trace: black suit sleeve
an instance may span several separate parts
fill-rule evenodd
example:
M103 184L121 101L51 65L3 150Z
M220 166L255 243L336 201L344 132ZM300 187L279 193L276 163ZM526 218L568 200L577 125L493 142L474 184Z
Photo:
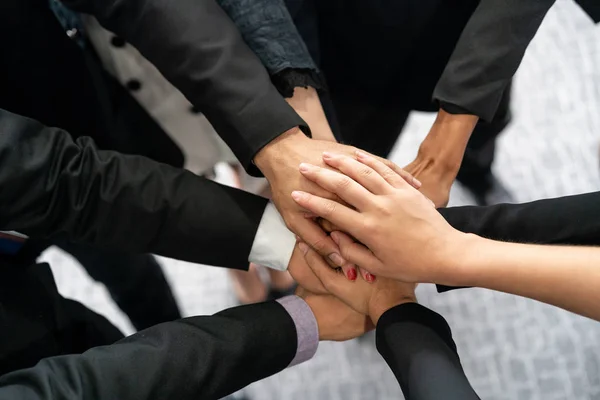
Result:
M470 206L438 209L442 215L455 229L468 233L472 233L494 240L535 244L600 245L600 214L597 209L600 202L600 192L584 194L547 199L521 204L502 204L484 207ZM444 291L452 288L439 285L437 290Z
M472 233L494 240L535 244L561 244L594 245L600 244L600 214L598 210L600 202L600 192L595 192L584 194L547 199L521 204L502 204L484 207L470 206L439 209L443 217L455 228L463 232Z
M455 105L487 121L492 120L505 90L520 64L528 46L555 0L481 0L478 6L465 27L457 45L434 91L433 98L442 103Z
M464 400L479 399L464 373L449 326L442 316L416 303L409 303L392 308L382 315L377 325L376 334L376 342L377 348L395 375L407 400Z
M33 120L0 110L0 230L15 230L37 238L63 234L73 241L137 253L154 253L193 262L235 268L247 268L249 254L267 201L261 197L217 184L186 171L161 164L140 156L127 156L114 152L98 150L89 138L81 138L75 142L66 132L55 128L47 128Z
M246 45L236 27L214 0L62 0L66 5L78 11L94 15L102 25L134 45L172 83L195 105L203 112L249 173L259 175L259 171L252 163L253 158L259 150L280 134L298 125L308 131L306 124L286 102L271 83L269 76L261 62Z
M297 349L297 335L293 320L281 305L275 302L271 302L229 309L210 317L194 317L158 325L140 332L109 346L94 348L80 355L69 355L45 359L32 368L13 372L0 378L0 398L27 400L80 400L84 399L105 400L125 399L130 400L162 400L166 399L191 400L218 399L238 390L251 383L274 374L287 367L294 357Z

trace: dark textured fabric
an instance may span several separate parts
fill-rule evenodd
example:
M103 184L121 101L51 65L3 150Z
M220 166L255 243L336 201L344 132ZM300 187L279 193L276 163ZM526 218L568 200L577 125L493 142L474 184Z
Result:
M258 59L246 45L236 27L214 0L182 0L175 2L165 2L161 0L129 0L125 1L109 0L62 0L66 5L77 11L94 15L102 25L133 45L206 116L249 173L260 176L260 170L251 162L256 153L277 136L293 127L300 126L308 133L308 128L304 122L286 102L271 83L268 73Z
M140 332L109 346L94 348L81 355L69 355L45 359L33 368L14 372L0 378L0 398L27 400L79 400L83 399L106 400L124 399L131 400L161 400L168 399L191 400L218 399L251 383L269 376L287 367L294 357L297 345L296 330L293 320L279 303L271 302L229 309L210 317L194 317L159 325Z
M248 45L259 58L272 76L286 69L303 69L316 72L317 68L310 56L307 48L296 28L291 17L284 0L216 0L234 22Z
M479 399L465 375L448 325L442 316L416 303L410 303L397 306L387 311L383 314L378 322L376 332L376 342L377 348L392 370L398 381L407 400L436 400L440 399L459 400Z
M55 128L46 128L33 120L0 110L0 186L11 189L0 191L0 226L4 230L16 230L35 238L40 238L63 234L71 241L136 253L153 253L198 263L235 268L247 268L250 250L267 201L260 197L212 182L188 172L136 156L125 156L114 152L97 150L90 138L81 138L75 143L66 132Z
M284 98L291 98L294 94L294 89L297 87L306 88L310 87L320 91L324 90L324 82L315 70L289 68L271 76L273 83Z

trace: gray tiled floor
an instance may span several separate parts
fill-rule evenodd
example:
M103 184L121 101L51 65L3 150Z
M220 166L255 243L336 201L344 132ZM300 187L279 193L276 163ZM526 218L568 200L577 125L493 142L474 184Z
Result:
M598 150L600 134L600 29L595 27L570 0L559 0L549 15L529 51L517 76L514 107L515 121L502 138L495 170L520 201L598 190L599 186ZM446 316L453 330L466 372L481 397L485 399L539 399L600 400L600 324L536 302L483 290L473 289L439 295L429 286L419 288L419 298L421 302ZM343 344L323 342L315 359L250 387L246 391L255 399L306 399L365 400L402 398L397 383L375 350L373 336ZM186 315L211 313L233 304L225 271L166 259L164 265ZM52 249L44 256L52 261L61 292L68 297L75 298L107 316L128 333L132 328L107 296L104 288L92 282L71 259ZM431 116L415 114L392 159L400 164L410 161L431 122ZM470 203L472 199L459 187L454 187L451 201L453 205Z

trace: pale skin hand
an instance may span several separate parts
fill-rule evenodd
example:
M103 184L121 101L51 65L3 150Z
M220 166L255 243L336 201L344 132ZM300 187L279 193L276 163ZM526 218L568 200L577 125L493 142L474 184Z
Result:
M464 114L456 115L440 110L430 131L420 147L416 159L403 168L422 182L421 192L431 199L437 207L443 207L447 205L451 186L455 179L461 164L468 141L478 121L478 116Z
M346 341L361 336L365 333L370 331L375 328L369 317L357 312L340 300L330 294L318 295L312 293L301 287L297 289L296 295L303 298L312 310L318 325L319 335L319 340L334 341ZM321 260L324 264L323 258L317 255Z
M312 169L306 176L331 190L357 209L356 210L302 193L298 198L301 205L312 212L326 218L364 243L368 248L351 240L348 236L340 232L332 233L346 259L380 276L410 281L431 282L457 286L476 286L522 296L544 302L600 321L600 247L586 247L534 245L499 242L460 232L449 226L428 200L398 177L394 177L381 163L369 156L359 156L360 163L348 157L326 157L326 162L348 176L330 170Z
M305 244L300 242L300 247L310 268L328 291L356 312L361 314L368 315L375 326L384 312L398 305L410 302L417 302L414 291L416 285L388 279L379 279L372 285L362 280L349 281L327 265L322 258Z
M356 148L336 143L326 120L319 101L314 90L300 91L296 90L295 95L296 99L289 100L310 123L319 127L313 132L314 138L321 138L325 140L308 139L298 128L290 130L274 140L262 149L254 159L255 163L270 183L273 195L273 201L284 219L288 228L323 256L328 258L333 266L341 266L347 276L355 278L357 273L355 267L342 258L336 245L329 236L314 220L294 202L290 199L289 194L295 190L305 191L326 198L337 199L334 195L325 191L317 185L307 180L300 175L297 168L301 162L309 162L325 167L321 157L322 151L333 151L352 155ZM416 187L420 187L420 182L390 162L384 160Z
M343 248L343 257L374 275L412 282L438 282L441 272L449 270L447 254L460 248L455 247L462 236L445 221L426 197L416 190L394 171L373 157L357 151L356 157L325 153L322 158L331 167L340 172L305 164L299 168L304 176L329 191L335 193L352 208L303 192L293 192L292 197L304 209L329 221L343 231L347 232L363 244L354 243ZM336 232L331 236L339 242L342 235ZM403 207L408 203L413 207Z

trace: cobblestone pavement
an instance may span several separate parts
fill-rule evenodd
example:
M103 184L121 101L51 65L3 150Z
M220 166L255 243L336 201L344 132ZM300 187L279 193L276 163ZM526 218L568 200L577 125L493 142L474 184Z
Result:
M520 202L543 198L599 190L598 152L600 133L600 32L570 0L559 0L531 46L516 79L514 122L501 138L495 170ZM467 375L482 398L495 400L536 399L600 400L600 324L533 301L483 290L472 289L437 295L431 286L425 285L418 290L420 302L443 314L451 325ZM375 349L373 335L346 343L321 343L316 359L251 386L244 391L254 400L307 399L362 400L403 398L401 392L391 373ZM225 270L164 259L165 269L186 315L212 313L234 304ZM91 281L73 261L55 249L43 256L52 263L61 292L66 296L77 299L108 317L127 332L133 332L128 321L109 299L103 287ZM414 115L392 158L399 164L409 163L432 121L431 115ZM470 204L473 200L457 185L452 192L451 205Z

